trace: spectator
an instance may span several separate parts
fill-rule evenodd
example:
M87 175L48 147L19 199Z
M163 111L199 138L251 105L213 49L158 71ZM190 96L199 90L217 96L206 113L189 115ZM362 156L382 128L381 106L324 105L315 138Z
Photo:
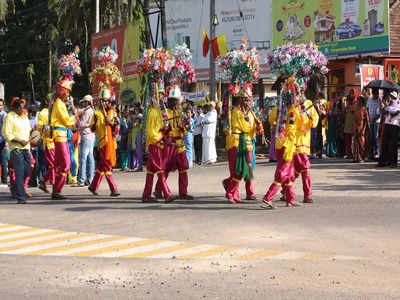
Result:
M215 109L216 104L212 101L210 105L202 123L203 127L202 134L202 164L211 164L217 162L217 155L215 141L217 121L218 117L217 113Z
M340 99L340 95L337 96L337 97L330 107L328 113L328 120L327 137L327 141L325 149L326 149L326 155L329 157L336 157L337 153L336 131L337 116L336 112L336 108Z
M365 158L366 140L368 134L369 126L368 127L369 122L368 113L366 108L364 105L364 96L359 96L356 104L354 110L354 139L353 162L358 163L363 162Z
M22 100L18 98L14 98L11 102L11 107L12 111L5 117L1 135L5 138L9 145L11 153L10 157L14 170L15 180L10 187L12 194L15 194L18 204L25 204L27 199L24 183L31 169L30 148L29 139L31 128L28 117L24 114Z
M95 138L95 134L91 131L90 127L90 123L93 116L95 112L93 108L92 103L93 99L91 95L86 95L80 102L82 106L81 110L78 112L79 122L79 130L81 139L80 143L79 152L79 166L78 179L77 186L82 187L86 185L90 185L93 179L95 170L95 164L93 152Z
M397 168L398 153L397 144L400 125L400 104L398 99L398 95L396 91L392 91L387 97L389 97L389 105L383 109L383 116L384 126L382 140L382 147L379 162L377 166L382 167L388 165L392 168Z
M134 110L140 113L136 114L133 112L131 115L132 124L131 139L130 143L131 145L131 167L134 171L139 172L143 171L143 159L142 142L141 125L143 118L140 107Z
M345 143L344 128L345 120L346 98L344 95L344 92L341 92L338 100L334 110L334 114L336 115L336 134L337 154L338 157L344 157L346 153Z
M352 147L354 131L354 116L355 104L358 97L358 93L355 89L351 89L346 99L345 119L344 128L345 145L346 149L346 158L351 159L353 158L353 147Z
M4 109L4 99L0 99L0 154L1 174L1 183L5 185L7 184L8 171L7 162L8 161L6 156L7 150L7 146L5 138L1 134L3 126L5 116L7 115L6 111Z
M314 106L319 116L319 119L317 127L315 129L315 133L313 143L313 148L315 149L311 152L315 154L317 158L322 158L323 147L324 143L324 128L326 127L327 105L327 100L324 99L324 94L321 92L318 97L320 97L314 102Z
M197 108L197 113L194 120L194 128L193 130L194 142L195 160L198 165L200 165L202 160L202 128L203 130L202 122L204 118L203 109L200 105Z
M372 89L372 96L368 98L367 103L367 108L369 116L370 124L371 149L370 158L374 160L378 154L379 156L379 135L380 119L380 115L381 103L382 101L379 95L379 89Z
M31 167L33 166L28 185L30 187L37 187L38 185L39 166L38 159L38 146L31 146L31 153L33 158L34 158L31 162ZM37 110L36 106L31 106L28 111L28 116L31 128L32 131L37 129L38 120L37 117Z
M129 114L127 110L123 110L121 118L120 121L120 133L121 139L119 145L119 150L121 157L121 167L122 171L127 171L129 167L130 163L130 158L129 160L130 155L128 147L129 139L129 134L131 130L131 123L128 119L128 114Z
M193 168L193 135L194 121L192 117L192 113L191 106L188 106L185 111L187 124L186 127L187 128L185 136L183 140L185 145L186 150L186 154L188 162L189 168Z

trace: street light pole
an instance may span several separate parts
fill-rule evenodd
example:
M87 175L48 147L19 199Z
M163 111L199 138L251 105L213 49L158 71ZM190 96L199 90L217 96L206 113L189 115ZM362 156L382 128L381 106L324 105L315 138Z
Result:
M210 54L209 58L210 60L209 64L210 68L210 76L209 80L210 90L210 99L211 101L215 101L216 80L215 67L215 63L213 55L214 48L213 45L213 41L215 37L215 26L214 22L215 10L215 0L210 0L210 42L211 40L210 47Z
M96 32L97 34L100 30L100 0L96 0Z

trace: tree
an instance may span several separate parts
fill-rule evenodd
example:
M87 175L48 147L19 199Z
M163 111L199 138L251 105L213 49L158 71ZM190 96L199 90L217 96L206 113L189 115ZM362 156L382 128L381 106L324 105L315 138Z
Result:
M32 102L33 104L36 99L35 96L35 92L33 79L33 75L35 75L35 69L33 64L29 64L27 68L26 69L26 73L29 79L30 79L32 91Z
M5 16L6 18L7 13L12 12L10 13L15 13L16 3L16 1L12 0L0 0L0 21L5 21ZM18 1L24 4L25 4L26 0L20 0Z

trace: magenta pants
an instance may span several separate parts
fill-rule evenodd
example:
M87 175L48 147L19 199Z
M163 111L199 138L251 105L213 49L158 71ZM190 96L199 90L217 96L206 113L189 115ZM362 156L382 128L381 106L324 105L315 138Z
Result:
M106 146L105 146L99 149L99 161L97 162L97 166L93 180L90 186L92 190L97 191L101 183L103 176L105 176L109 186L110 190L113 191L117 190L117 187L112 177L112 166L108 160L106 160Z
M45 156L45 161L47 165L47 170L43 178L44 181L50 183L50 184L54 184L55 180L55 171L54 167L55 157L55 149L48 149L46 148L44 152Z
M171 194L171 192L167 184L165 175L164 170L164 165L165 165L162 154L162 149L155 145L149 145L149 155L146 166L146 170L147 170L145 186L143 193L143 199L150 199L153 186L154 174L157 174L158 178L157 185L161 185L159 187L160 191L157 192L162 191L166 200Z
M295 171L296 173L296 179L301 175L302 179L304 198L308 198L311 199L312 197L312 189L310 173L310 168L311 166L308 155L305 153L298 153L300 154L295 154L293 159Z
M281 187L282 187L287 202L291 203L295 202L295 195L293 185L295 178L295 174L294 165L293 161L287 162L283 159L283 155L286 148L282 148L277 150L277 164L274 177L274 181L269 188L265 196L264 195L264 200L271 202Z
M55 142L55 158L54 162L55 170L55 181L53 187L53 193L61 193L63 189L66 182L67 174L70 169L71 163L70 156L70 152L68 142Z

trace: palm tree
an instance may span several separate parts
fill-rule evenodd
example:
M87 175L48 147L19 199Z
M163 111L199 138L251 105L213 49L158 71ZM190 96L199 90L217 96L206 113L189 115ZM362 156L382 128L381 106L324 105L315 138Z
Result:
M0 21L5 21L6 14L10 12L13 13L15 12L16 2L15 0L0 0ZM23 4L25 4L26 0L18 0Z
M34 103L35 99L35 92L34 88L33 75L35 75L35 69L33 64L29 64L27 68L26 69L26 73L30 80L31 81L32 95L33 96L32 103Z

